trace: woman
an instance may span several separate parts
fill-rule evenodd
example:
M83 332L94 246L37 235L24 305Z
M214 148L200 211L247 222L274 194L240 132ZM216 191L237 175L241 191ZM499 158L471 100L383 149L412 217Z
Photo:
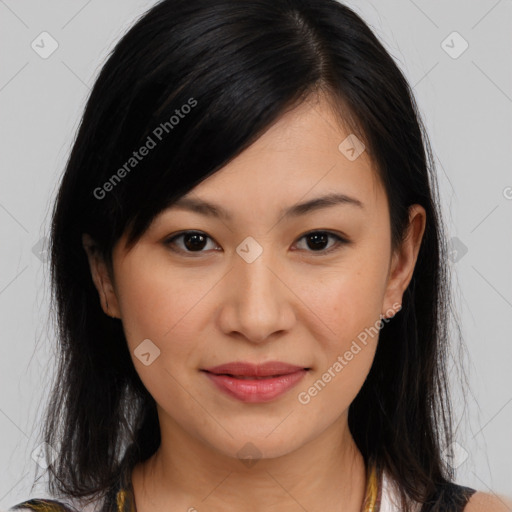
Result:
M255 511L293 510L402 511L508 510L501 499L454 483L451 413L445 366L449 301L446 249L430 149L410 87L388 53L357 14L334 0L163 0L146 13L120 41L102 69L91 93L54 208L51 242L52 281L60 336L60 364L45 423L49 468L51 500L35 499L18 504L12 510L158 511L162 510Z

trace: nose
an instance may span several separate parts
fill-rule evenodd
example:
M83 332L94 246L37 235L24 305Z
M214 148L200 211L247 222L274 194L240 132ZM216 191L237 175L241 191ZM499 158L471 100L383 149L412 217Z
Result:
M275 335L283 334L291 329L296 319L293 303L294 295L283 272L279 266L265 256L270 252L266 249L255 261L249 262L235 254L232 270L227 274L222 291L220 314L218 318L222 331L227 335L237 335L253 343L262 343L271 339L275 339Z

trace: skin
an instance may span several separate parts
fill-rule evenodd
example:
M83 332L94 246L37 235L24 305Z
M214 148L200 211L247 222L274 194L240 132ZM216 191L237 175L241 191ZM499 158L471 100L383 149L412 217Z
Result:
M410 208L408 235L400 248L392 253L388 199L366 151L352 162L337 147L351 133L337 122L325 98L319 96L286 113L248 149L187 195L219 204L233 215L230 221L173 207L161 213L132 250L126 253L124 236L113 249L113 276L109 275L88 234L83 236L92 274L104 312L121 319L136 370L158 406L162 443L155 455L133 470L133 485L138 512L172 510L245 511L330 511L334 502L347 512L360 512L366 481L364 461L348 429L348 408L362 386L372 364L378 339L375 335L331 381L306 404L299 403L297 393L308 390L364 330L395 311L412 276L426 222L425 210L417 204ZM262 362L276 360L311 368L302 381L283 395L268 403L243 403L218 391L199 369L233 361ZM294 218L279 218L280 209L335 191L359 199L365 208L338 204ZM177 253L164 241L181 230L198 230L209 237L203 247L188 253L182 236L173 243ZM133 353L144 339L150 339L160 350L160 356L146 367ZM249 264L235 250L248 235L255 239L264 252ZM331 236L318 249L305 234L324 229L349 239L349 244L338 244ZM258 448L257 462L249 468L236 453L249 442Z
M487 493L479 491L479 492L474 493L468 502L464 510L466 512L508 512L512 511L512 500L510 497L491 493Z

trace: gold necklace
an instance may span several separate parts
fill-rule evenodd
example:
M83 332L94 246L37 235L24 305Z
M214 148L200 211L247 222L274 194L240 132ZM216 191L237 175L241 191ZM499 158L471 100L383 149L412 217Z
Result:
M361 512L379 512L381 499L382 485L382 471L378 471L376 463L372 460L368 461L367 476L367 481L365 495Z

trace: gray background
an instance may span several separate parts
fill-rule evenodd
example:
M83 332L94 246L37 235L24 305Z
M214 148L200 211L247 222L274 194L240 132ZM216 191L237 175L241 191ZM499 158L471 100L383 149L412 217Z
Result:
M464 355L453 350L453 359L465 362L470 381L466 409L460 393L455 389L458 454L456 459L458 482L482 490L512 496L512 380L510 365L512 358L512 171L512 93L511 58L512 4L511 0L469 1L383 0L346 2L368 22L410 81L430 136L438 170L445 219L454 250L450 263L453 269L457 312L468 348ZM28 498L36 467L32 454L38 445L39 422L55 360L52 342L53 328L48 322L48 269L44 262L44 238L48 232L50 207L91 85L110 49L137 17L155 2L147 0L71 1L0 0L0 113L1 168L0 205L0 315L1 341L0 376L0 510ZM45 30L58 42L58 49L45 60L30 46ZM453 383L460 388L460 374L452 371ZM45 49L50 48L50 40L45 39ZM461 55L465 40L469 46Z

